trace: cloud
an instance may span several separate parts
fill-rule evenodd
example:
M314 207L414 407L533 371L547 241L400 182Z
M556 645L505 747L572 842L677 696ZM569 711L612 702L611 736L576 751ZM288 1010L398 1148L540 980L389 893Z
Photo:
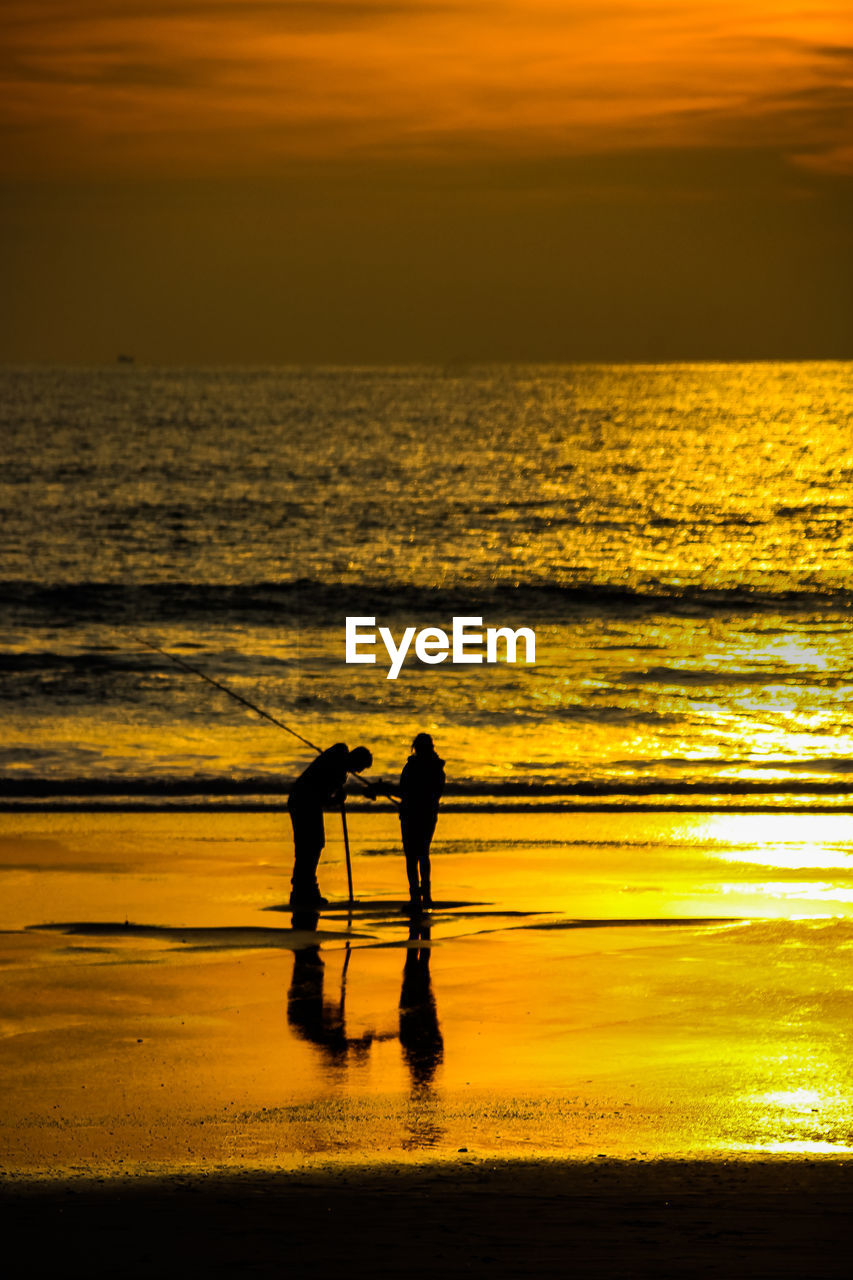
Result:
M93 30L102 25L168 22L175 25L191 20L218 24L223 27L262 23L267 30L284 29L326 31L380 24L395 18L409 18L416 12L439 13L453 11L459 7L436 0L435 4L388 0L149 0L127 0L123 3L112 0L92 0L88 3L72 3L67 0L32 0L32 4L12 1L6 8L3 24L10 32L50 27L82 32Z
M817 57L846 60L853 62L853 45L822 45L813 47L812 51Z
M804 169L820 174L831 176L853 176L853 145L839 145L809 152L793 154L791 158L794 163Z
M799 17L770 10L762 0L745 0L735 12L713 0L701 4L538 0L187 0L80 0L15 0L5 7L0 121L12 170L30 174L51 172L136 173L260 171L311 157L394 156L429 164L658 148L778 146L804 168L820 167L799 157L841 155L850 104L850 44L838 38L847 27L842 8Z

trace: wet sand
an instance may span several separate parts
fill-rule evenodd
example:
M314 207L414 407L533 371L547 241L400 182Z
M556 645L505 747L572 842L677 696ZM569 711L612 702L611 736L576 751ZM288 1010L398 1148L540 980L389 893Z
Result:
M840 1275L846 1263L841 1236L853 1178L853 1112L850 1058L851 847L843 819L797 815L723 819L694 815L446 815L435 846L434 875L440 905L427 924L413 931L399 910L402 868L390 815L353 815L357 904L348 912L341 844L331 829L322 882L339 903L314 922L283 911L289 867L282 815L8 815L0 845L2 998L0 1166L4 1239L31 1243L27 1274L176 1275L200 1268L216 1274L422 1274L665 1274Z

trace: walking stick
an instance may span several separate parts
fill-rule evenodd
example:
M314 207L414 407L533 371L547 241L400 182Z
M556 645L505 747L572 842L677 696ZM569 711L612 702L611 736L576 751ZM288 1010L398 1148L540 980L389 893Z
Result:
M348 882L349 904L352 905L354 901L352 870L345 805L345 799L341 804L341 813L346 862L347 878Z

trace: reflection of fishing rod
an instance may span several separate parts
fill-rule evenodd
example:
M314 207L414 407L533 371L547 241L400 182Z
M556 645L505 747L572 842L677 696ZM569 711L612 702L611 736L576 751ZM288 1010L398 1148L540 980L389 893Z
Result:
M345 945L345 956L342 968L341 977L340 1016L341 1022L343 1027L345 1020L346 978L351 956L351 943L348 938Z
M319 754L323 753L322 749L304 737L291 727L273 716L244 697L191 664L140 636L131 636L131 638L165 657L181 668L199 677L271 723L287 732ZM345 808L342 802L341 812L348 884L349 898L350 903L354 902L351 858ZM349 775L354 777L361 786L370 791L372 786L357 775Z

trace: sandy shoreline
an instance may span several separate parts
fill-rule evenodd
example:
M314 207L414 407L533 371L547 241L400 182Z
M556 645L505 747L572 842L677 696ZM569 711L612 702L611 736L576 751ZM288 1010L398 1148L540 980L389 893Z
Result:
M850 843L844 819L618 815L446 816L434 860L444 905L417 937L400 911L399 831L381 813L353 823L359 903L349 918L341 844L332 831L322 881L337 902L307 933L282 907L290 852L276 815L19 816L0 841L2 1004L0 1048L0 1225L6 1250L28 1278L367 1276L846 1277L852 1176L849 1057Z
M849 1274L849 1208L853 1182L853 1161L599 1161L472 1162L439 1166L330 1167L299 1174L252 1173L172 1178L15 1182L0 1187L0 1209L7 1255L26 1257L22 1276L185 1276L193 1274L240 1276L410 1276L525 1275L831 1277Z

